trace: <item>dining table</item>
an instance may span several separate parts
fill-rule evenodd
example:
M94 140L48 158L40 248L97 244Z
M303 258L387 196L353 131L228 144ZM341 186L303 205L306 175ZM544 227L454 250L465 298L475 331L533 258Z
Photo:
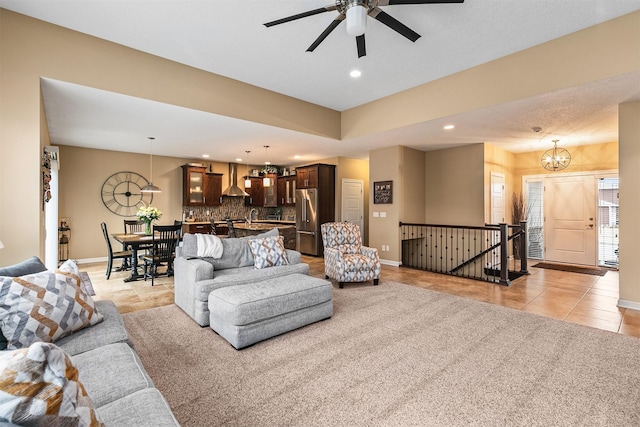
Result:
M153 241L153 235L146 235L143 231L142 233L122 234L117 233L111 235L115 240L130 248L132 253L131 260L131 272L130 276L124 279L125 282L129 282L139 280L145 276L138 274L138 252L142 247L142 249L150 247Z

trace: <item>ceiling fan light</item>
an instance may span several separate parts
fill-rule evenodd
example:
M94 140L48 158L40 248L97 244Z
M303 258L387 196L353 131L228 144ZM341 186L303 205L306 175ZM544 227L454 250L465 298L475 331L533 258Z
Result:
M353 36L360 36L365 34L367 13L368 9L362 5L356 2L350 4L346 11L346 21L347 33Z

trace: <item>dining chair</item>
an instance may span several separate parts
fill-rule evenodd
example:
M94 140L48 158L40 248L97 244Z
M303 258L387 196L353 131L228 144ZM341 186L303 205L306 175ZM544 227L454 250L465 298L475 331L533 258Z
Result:
M236 236L236 232L233 224L233 220L229 219L227 219L226 222L227 222L228 230L228 237L233 238L237 237Z
M106 243L108 252L108 259L106 275L107 280L109 280L112 269L114 259L123 259L123 267L120 269L125 270L125 261L128 266L128 262L132 255L132 252L129 250L118 251L114 252L112 248L109 236L107 229L106 223L102 222L101 226Z
M145 225L144 221L140 220L126 220L125 218L124 223L124 230L125 234L132 234L145 231Z
M154 225L152 236L152 248L150 252L142 257L144 264L144 279L151 278L152 282L152 286L154 286L154 278L159 275L158 271L158 267L166 264L166 272L167 276L173 275L173 262L175 255L175 248L178 242L181 225L165 225L167 226Z
M128 220L124 219L124 228L125 234L130 234L146 232L145 231L146 226L144 221L140 220ZM147 245L140 245L139 250L148 251L151 247L151 243ZM123 250L127 250L126 244L123 244ZM127 263L128 266L128 260Z

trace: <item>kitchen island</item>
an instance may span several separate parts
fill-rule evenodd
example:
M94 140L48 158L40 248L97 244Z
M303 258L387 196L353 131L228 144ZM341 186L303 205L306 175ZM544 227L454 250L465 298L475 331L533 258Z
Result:
M234 227L237 237L241 237L255 235L268 231L277 226L280 235L284 236L284 244L286 249L296 249L296 229L295 225L280 222L270 221L255 221L251 223L234 223Z
M296 232L295 221L279 220L255 220L250 223L242 221L233 221L234 228L236 232L236 237L241 237L259 234L270 230L276 226L281 234L284 238L285 249L296 249ZM211 221L192 221L183 223L183 233L189 233L193 234L198 233L207 234L211 233ZM216 230L216 234L220 235L224 235L228 234L227 222L225 220L215 221Z

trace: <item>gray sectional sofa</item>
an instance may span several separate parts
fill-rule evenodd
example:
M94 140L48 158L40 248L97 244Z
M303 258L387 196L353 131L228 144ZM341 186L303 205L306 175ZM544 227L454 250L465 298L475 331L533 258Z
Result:
M58 340L54 344L64 350L71 358L78 370L78 379L84 386L101 421L108 427L117 426L128 427L132 426L165 427L179 425L172 413L165 399L155 387L153 382L146 372L131 344L122 317L112 301L104 300L95 302L96 309L104 318L102 322L78 331ZM34 257L26 263L26 269L14 270L0 269L0 275L15 277L43 271L42 263ZM0 335L0 350L5 351L7 344L5 337ZM4 425L12 425L7 423L0 423Z
M299 252L287 249L286 254L290 264L261 269L254 268L254 259L246 240L279 235L278 230L274 228L268 232L254 236L238 238L222 238L223 252L221 259L197 257L196 239L194 234L184 234L182 246L177 248L174 264L175 303L201 326L210 326L209 297L210 293L219 288L249 284L271 278L282 277L294 274L309 275L309 265L301 262L301 256Z

